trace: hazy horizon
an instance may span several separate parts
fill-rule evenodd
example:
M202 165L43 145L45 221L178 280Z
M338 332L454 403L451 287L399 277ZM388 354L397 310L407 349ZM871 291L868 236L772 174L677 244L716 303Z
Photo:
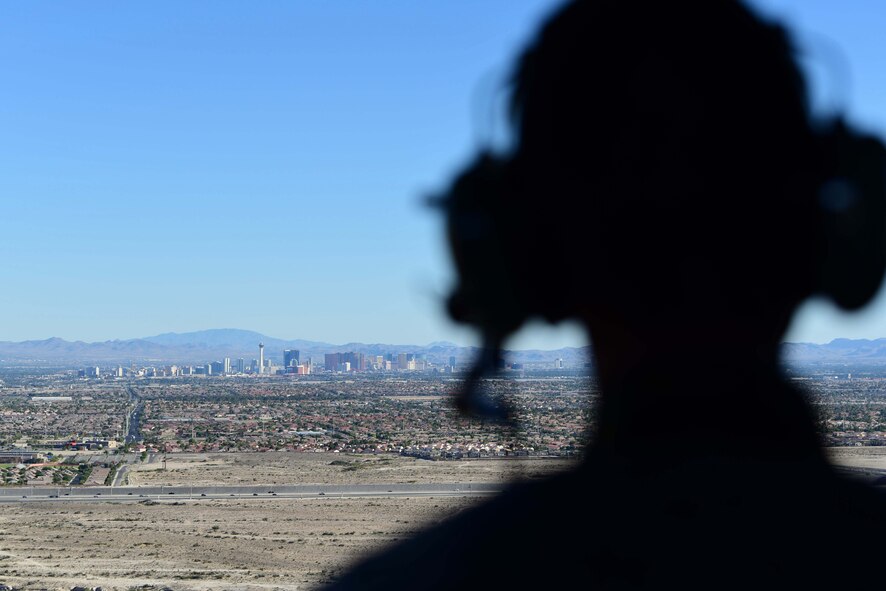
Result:
M422 343L418 342L404 342L384 341L376 339L363 341L352 339L338 342L321 338L305 338L301 336L281 336L277 334L269 334L250 329L233 327L213 327L195 330L169 331L131 337L114 337L105 339L91 340L80 338L67 338L63 336L54 335L38 338L28 338L17 340L0 339L0 342L14 343L27 342L38 342L53 339L59 339L69 342L82 342L88 344L149 339L166 335L184 335L216 331L234 331L255 333L263 338L284 341L303 341L312 342L334 346L341 346L354 343L403 346L414 345L420 347L427 347L432 345L445 343L460 347L476 347L479 343L469 343L454 341L450 339L439 339ZM871 341L886 338L886 333L878 337L857 337L837 336L823 341L781 339L783 343L825 345L840 339ZM505 348L525 350L527 349L552 350L571 347L578 348L590 346L589 342L580 342L576 344L565 344L561 346L551 348L522 346L528 341L515 340Z

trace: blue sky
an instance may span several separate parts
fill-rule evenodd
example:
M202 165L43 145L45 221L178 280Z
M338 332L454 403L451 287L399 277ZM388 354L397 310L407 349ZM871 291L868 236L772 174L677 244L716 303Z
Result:
M839 2L824 0L754 0L751 4L766 14L783 21L792 29L806 71L815 113L825 116L840 112L860 130L886 137L886 71L883 67L886 44L881 30L886 16L886 6L875 0L846 0ZM838 337L857 338L886 338L886 291L882 287L877 298L863 310L852 313L841 312L827 301L810 300L796 314L785 340L822 343Z
M515 55L542 16L560 3L536 0L319 2L237 2L209 0L184 2L7 3L0 5L0 258L2 271L0 341L58 337L91 341L222 327L249 328L278 338L423 344L439 339L474 344L474 334L451 323L442 312L452 275L440 216L420 205L424 196L445 187L448 178L480 147L504 136L499 86ZM874 1L758 1L768 12L789 17L819 50L810 67L820 80L822 102L848 108L852 120L878 132L886 131L886 71L881 67L883 10ZM848 320L822 305L811 305L799 314L788 339L821 342L840 336L886 337L886 297ZM549 348L583 343L574 327L528 329L512 346Z

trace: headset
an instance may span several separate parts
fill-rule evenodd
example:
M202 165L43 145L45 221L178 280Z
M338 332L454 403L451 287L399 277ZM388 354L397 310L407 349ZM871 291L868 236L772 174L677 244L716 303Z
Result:
M505 175L509 172L509 160L485 150L467 168L457 175L450 189L442 196L430 197L429 204L442 210L446 217L446 234L460 282L446 301L448 314L456 322L472 326L480 332L482 341L481 350L456 399L456 406L463 414L499 423L514 424L511 408L480 395L479 386L483 379L495 374L504 339L517 330L528 317L520 301L511 276L504 267L505 244L500 217L496 215L498 193L506 183Z
M818 186L817 193L821 222L827 245L826 255L821 267L818 291L844 310L851 311L861 308L873 298L881 287L886 269L886 147L881 139L873 135L850 128L840 116L831 125L816 136L824 159L826 173Z
M732 263L756 265L748 256L766 256L767 240L779 240L773 247L808 248L798 267L783 271L783 266L793 264L786 251L765 261L766 267L757 280L781 280L782 284L757 290L750 306L789 303L812 296L823 296L847 312L861 308L877 294L886 273L886 146L878 136L850 126L843 115L817 117L794 110L806 108L802 77L784 28L768 24L739 3L692 0L675 3L630 3L617 0L573 1L551 15L522 55L515 73L512 112L520 135L513 150L504 154L482 149L455 177L445 192L428 200L445 215L446 233L458 280L447 301L448 314L454 321L477 329L484 345L457 398L457 407L468 414L505 422L512 419L508 406L485 398L478 387L483 378L495 374L503 341L534 316L552 323L584 316L591 307L586 299L599 296L604 307L621 306L622 290L604 296L583 288L581 273L559 262L548 271L548 281L562 282L554 294L542 280L527 280L513 259L547 253L538 249L553 247L549 259L579 244L568 237L589 227L571 211L553 216L511 205L539 202L539 192L554 184L557 191L588 191L615 199L656 190L657 175L668 172L670 144L657 144L661 157L637 140L646 123L656 124L654 133L667 133L705 103L705 94L680 93L679 80L690 80L732 99L729 68L757 68L749 96L756 111L736 112L741 106L725 101L722 112L715 99L686 137L702 143L708 130L725 132L719 150L692 143L687 158L706 157L699 166L711 167L712 182L686 199L690 208L722 186L727 199L755 189L751 184L773 181L745 213L741 223L767 214L768 198L779 200L772 209L777 215L755 253L742 248L743 232L724 236ZM740 174L740 159L757 146L767 151L747 183L729 187L721 174ZM666 88L673 75L678 80L675 93L662 92L663 110L645 109L660 100L635 103L649 89ZM621 137L622 125L613 115L624 105L644 118ZM707 53L699 43L724 43L726 66L708 81L704 73L720 66L715 50ZM587 236L599 254L594 264L609 265L605 232ZM597 93L574 81L590 70L606 81ZM632 42L636 39L673 43L668 52ZM674 70L668 60L678 65L700 54L696 69ZM596 56L614 55L590 66L580 59L584 51ZM574 117L595 100L590 124ZM551 244L525 244L536 228ZM615 23L626 28L589 30L586 23ZM784 82L787 95L769 94L772 81ZM669 19L682 25L685 36L661 24ZM612 201L633 215L633 201ZM593 220L598 230L608 230L607 219ZM661 220L635 215L652 228ZM686 193L679 184L667 186L681 198ZM593 175L617 167L619 176ZM777 235L789 223L797 222L790 233ZM757 137L772 127L772 141ZM735 42L748 39L755 43L743 49ZM704 25L724 26L722 35ZM636 249L632 261L651 249ZM595 132L605 141L590 145ZM660 167L641 177L649 164ZM667 251L653 253L666 263ZM638 94L617 94L621 87ZM683 294L674 290L673 297L682 302ZM639 185L629 184L639 172ZM636 68L623 68L629 60Z
M456 176L449 189L442 196L430 198L430 203L443 211L446 221L446 233L458 276L457 284L447 300L448 314L454 321L474 327L481 335L483 348L456 398L456 407L465 415L513 425L513 412L503 401L494 401L480 393L481 380L496 373L503 341L534 315L546 316L546 311L533 305L504 261L514 229L505 227L513 218L502 215L500 195L502 191L526 190L527 185L516 180L524 163L514 156L503 156L484 149ZM819 161L809 168L816 177L810 181L816 192L821 229L826 249L815 292L828 297L843 310L855 310L865 305L879 291L886 269L886 147L879 138L853 129L839 116L813 131L813 151ZM557 319L570 315L562 310L553 315Z

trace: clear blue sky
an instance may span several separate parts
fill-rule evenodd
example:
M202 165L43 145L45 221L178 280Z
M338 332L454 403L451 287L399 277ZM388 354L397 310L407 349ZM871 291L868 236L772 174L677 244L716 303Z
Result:
M473 343L473 335L445 319L442 303L452 278L439 216L421 205L422 196L440 189L477 148L502 136L499 82L536 24L558 2L521 0L241 2L210 0L179 2L27 2L0 4L0 262L1 341L57 337L92 341L221 327L247 328L280 338L422 344L437 340ZM822 50L824 96L850 110L852 121L886 132L886 69L882 68L884 10L875 1L759 1L775 14L786 15L816 44L839 49ZM789 339L822 342L838 336L886 337L886 297L851 322L824 308L811 307L799 317ZM530 330L514 347L583 344L574 331Z

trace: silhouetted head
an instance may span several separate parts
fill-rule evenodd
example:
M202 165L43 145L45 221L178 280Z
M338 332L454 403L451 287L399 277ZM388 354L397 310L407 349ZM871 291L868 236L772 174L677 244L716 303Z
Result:
M821 292L849 310L865 305L879 288L884 268L884 151L879 141L855 135L839 122L817 126L810 116L804 82L786 29L766 21L738 2L727 0L587 0L568 3L550 17L520 57L513 80L512 119L518 142L506 157L483 156L455 182L450 195L450 239L461 279L450 306L454 317L506 334L535 315L553 322L578 317L593 330L615 327L645 338L660 336L674 340L716 336L746 343L777 342L798 303Z

